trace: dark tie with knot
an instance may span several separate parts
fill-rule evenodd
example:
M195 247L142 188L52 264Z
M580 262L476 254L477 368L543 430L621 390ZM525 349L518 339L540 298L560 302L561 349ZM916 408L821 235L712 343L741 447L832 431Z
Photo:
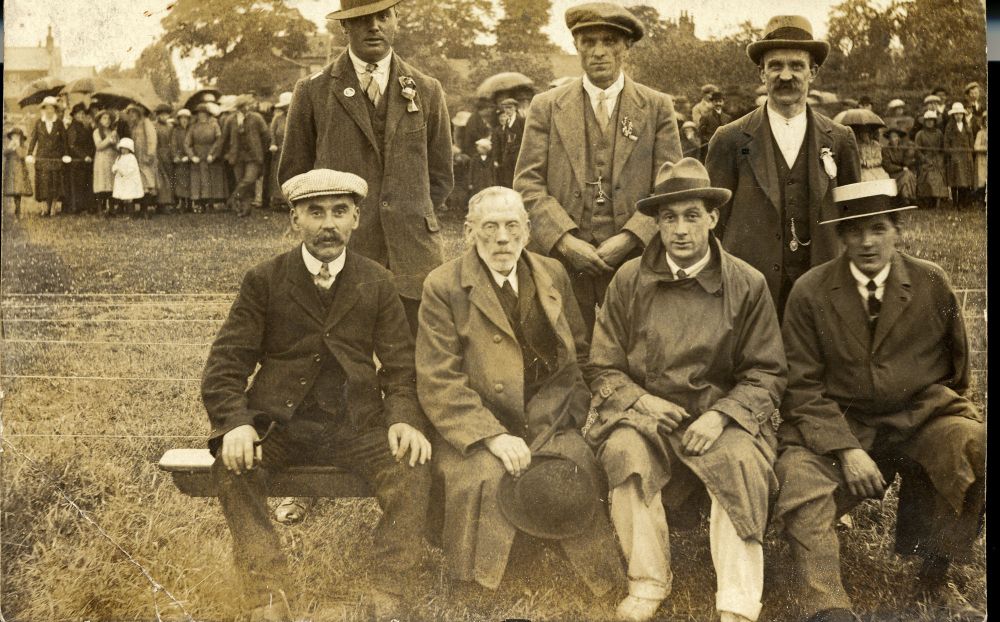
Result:
M505 279L499 290L499 297L501 305L506 313L513 323L519 320L518 303L518 296L514 291L511 283L509 279Z
M676 275L676 280L680 280L684 279L688 277L687 273L682 269L678 269Z
M868 313L872 327L874 327L880 313L881 307L881 301L876 297L877 285L874 280L869 280L866 286L868 292L867 303L867 307Z

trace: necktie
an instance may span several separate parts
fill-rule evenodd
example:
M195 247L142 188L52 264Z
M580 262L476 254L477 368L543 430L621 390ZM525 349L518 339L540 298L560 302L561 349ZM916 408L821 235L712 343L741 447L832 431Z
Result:
M375 106L377 106L381 95L380 88L378 82L375 78L374 72L377 70L377 65L370 63L366 65L363 77L365 79L364 90L366 94Z
M679 269L677 272L676 276L676 280L681 280L687 278L688 275L686 273L683 269Z
M503 283L500 289L500 298L501 304L510 318L514 319L517 318L518 300L517 294L514 291L511 282L507 278Z
M597 109L596 114L598 122L603 132L607 132L607 127L609 122L610 114L608 110L608 97L605 91L600 91L597 96Z
M877 319L880 313L881 305L881 301L876 296L877 285L873 280L869 280L866 286L868 292L867 305L868 312L873 324Z
M320 270L314 277L314 281L316 285L324 289L329 289L332 285L333 281L333 277L329 269L329 263L322 263Z

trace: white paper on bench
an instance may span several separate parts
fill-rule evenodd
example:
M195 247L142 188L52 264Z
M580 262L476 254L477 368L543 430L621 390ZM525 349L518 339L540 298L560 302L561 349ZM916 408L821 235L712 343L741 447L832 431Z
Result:
M176 448L165 451L159 462L159 466L162 470L169 471L207 471L211 469L214 459L207 448Z

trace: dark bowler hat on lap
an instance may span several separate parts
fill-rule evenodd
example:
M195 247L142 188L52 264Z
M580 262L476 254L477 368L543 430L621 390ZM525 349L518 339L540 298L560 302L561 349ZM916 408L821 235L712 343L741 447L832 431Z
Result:
M748 45L746 51L748 56L754 63L759 65L762 57L768 51L776 49L800 49L809 52L817 65L822 65L831 49L828 42L813 39L811 23L804 17L796 15L780 15L771 18L765 28L763 38Z
M339 4L340 8L326 15L326 19L331 20L345 20L372 14L379 12L399 4L402 0L341 0Z
M655 218L658 214L660 205L693 198L703 199L707 210L719 207L731 198L732 194L728 189L711 187L708 172L702 163L694 157L684 157L676 163L665 162L660 168L656 176L653 193L647 198L637 201L636 208L642 213Z
M645 29L641 21L629 11L623 7L609 2L591 2L570 7L566 10L565 17L566 24L570 31L575 34L577 30L589 27L610 27L621 31L628 35L634 43L644 37Z
M539 452L533 454L529 467L516 479L506 472L499 483L497 497L499 506L505 518L517 529L532 536L545 539L563 539L580 535L591 523L600 503L597 485L588 474L569 458L555 453Z

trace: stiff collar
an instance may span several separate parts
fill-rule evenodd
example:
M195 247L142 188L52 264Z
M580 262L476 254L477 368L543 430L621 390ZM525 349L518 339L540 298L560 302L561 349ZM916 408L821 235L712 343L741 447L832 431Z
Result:
M394 52L390 49L389 53L379 61L375 62L376 69L373 73L377 76L383 75L388 76L393 53ZM360 75L368 72L366 68L369 63L361 59L353 53L349 46L348 48L348 54L355 71Z
M598 95L602 92L606 94L610 108L614 105L625 84L624 72L620 72L618 78L607 89L602 89L593 84L585 73L582 79L583 89L587 94L592 104L596 105Z
M309 252L304 244L301 245L302 256L307 270L314 276L318 275L324 262L315 257ZM327 264L332 278L333 276L334 280L343 269L346 261L346 249L336 258Z
M504 281L509 281L515 294L519 294L518 268L523 252L519 253L514 265L509 274L505 275L495 270L489 265L484 257L480 254L477 247L476 251L481 263L490 275L498 287L502 288Z
M889 261L873 278L866 275L857 268L854 263L849 261L849 268L852 275L859 287L863 289L867 288L868 280L873 280L878 288L884 287L892 266L892 261Z
M687 268L683 268L677 264L670 256L668 252L664 252L667 264L675 280L678 280L678 271L683 269L687 278L695 278L708 264L712 256L711 245L707 248L705 255L694 264Z
M666 250L659 235L655 235L646 248L640 260L640 273L643 277L644 282L684 282L676 279L667 261ZM725 266L726 261L725 254L718 240L712 235L710 243L710 252L706 263L693 278L707 293L715 294L722 289L722 275L724 270L729 270Z

